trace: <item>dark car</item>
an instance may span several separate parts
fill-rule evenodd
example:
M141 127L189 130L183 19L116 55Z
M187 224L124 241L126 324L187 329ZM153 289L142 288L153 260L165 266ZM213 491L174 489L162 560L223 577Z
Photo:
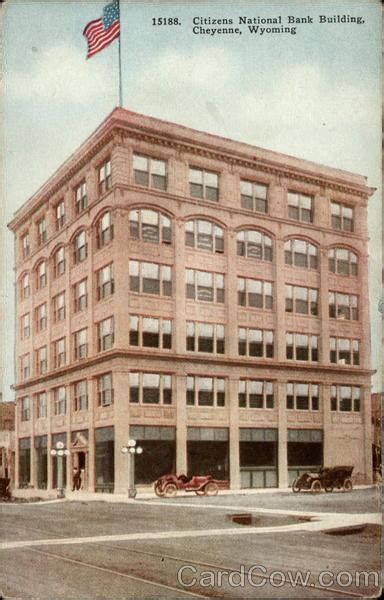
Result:
M319 492L323 489L327 492L332 492L334 488L341 489L345 491L351 491L353 486L351 477L354 466L337 466L333 467L324 467L317 473L306 472L295 479L292 485L293 492L299 492L302 490L309 490L313 492Z
M192 476L168 474L161 477L154 482L154 490L157 496L162 497L162 496L171 497L175 496L178 490L190 492L194 492L198 495L205 495L210 496L217 495L219 488L223 488L228 487L228 482L226 481L214 479L211 475L198 476Z

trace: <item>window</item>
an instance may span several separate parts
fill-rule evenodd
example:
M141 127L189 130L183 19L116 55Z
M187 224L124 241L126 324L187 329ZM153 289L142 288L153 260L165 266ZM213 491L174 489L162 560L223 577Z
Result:
M205 220L196 219L194 220L187 221L185 225L185 242L186 246L214 253L224 253L224 233L222 228L212 222Z
M273 382L260 380L239 380L238 402L240 408L249 408L270 409L274 409L274 397Z
M333 318L351 320L358 320L358 297L355 295L346 294L339 292L335 292L331 291L329 294L329 316Z
M74 353L75 359L81 359L86 358L88 353L87 334L87 328L78 331L74 333Z
M113 239L113 227L111 213L107 211L99 220L97 224L97 247L100 248L104 246L108 243Z
M112 263L97 271L97 294L98 300L106 298L114 293L113 265Z
M28 273L24 274L21 280L21 286L20 291L21 299L27 299L30 295L30 278Z
M87 381L82 379L81 381L74 383L74 412L84 411L88 410L88 402Z
M187 351L200 352L206 352L220 354L224 354L225 350L225 330L224 325L219 324L187 322L186 337L186 347Z
M29 338L30 336L30 317L29 313L24 315L21 318L21 339L24 340Z
M305 361L318 361L318 336L298 333L286 333L286 355L287 359Z
M31 416L30 411L30 398L26 397L21 399L20 403L21 413L21 421L29 421Z
M286 312L318 316L318 290L299 286L285 285L285 308Z
M130 344L134 346L140 346L167 349L171 349L172 345L172 321L167 319L162 319L150 317L142 317L134 315L130 315Z
M77 312L84 310L87 306L87 278L73 285L74 301L74 311Z
M254 230L245 230L237 233L237 255L259 260L272 261L273 256L272 245L272 239L260 231Z
M263 184L240 180L240 184L241 202L241 207L246 209L258 212L267 213L268 210L267 197L268 186Z
M350 206L335 202L331 202L331 224L333 229L338 230L342 230L352 232L354 228L354 221L353 208Z
M55 278L59 277L60 275L64 274L65 270L65 250L63 246L56 250L56 251L54 255L54 274Z
M331 385L331 411L348 412L360 412L361 398L361 392L360 387L356 386L340 385Z
M359 340L353 339L330 337L330 362L339 364L344 365L352 365L356 366L360 364Z
M172 404L172 376L168 374L148 373L140 373L130 372L130 403L151 404L159 404L168 405Z
M37 394L36 403L36 414L38 419L41 418L46 418L47 416L47 396L46 392L42 392Z
M217 377L191 376L187 376L186 402L187 406L206 406L225 407L225 379Z
M304 240L296 239L291 239L286 241L284 245L285 255L285 264L310 269L318 269L318 250L314 245Z
M23 258L25 258L29 256L30 252L30 241L29 234L28 232L24 234L21 239L22 250L22 254Z
M130 284L130 290L133 292L144 293L163 296L172 296L172 267L155 263L140 262L131 260L129 264Z
M38 375L42 375L47 372L47 348L48 347L44 346L40 348L39 348L36 353L36 361L37 373Z
M107 350L113 347L114 341L114 322L113 317L109 317L98 324L98 347L99 351Z
M54 364L54 368L58 368L64 365L65 363L66 358L65 347L65 338L61 338L53 343Z
M66 315L65 304L65 292L62 292L53 298L53 306L54 318L54 322L59 322L64 320Z
M130 238L136 240L141 240L145 242L160 244L172 244L172 231L171 220L167 216L160 212L149 209L132 209L129 214L129 224Z
M134 180L135 184L147 187L157 188L155 189L165 190L167 186L166 167L166 161L151 158L136 154L133 154L133 160Z
M36 309L36 323L37 331L40 332L45 330L47 326L47 304L46 303L39 305Z
M98 378L98 406L110 406L113 402L113 395L112 378L112 374L108 373L103 375Z
M313 198L308 195L292 192L288 192L288 217L297 221L309 222L313 222Z
M290 410L306 410L319 411L319 384L313 384L294 382L287 382L286 401L286 407Z
M66 413L66 390L65 386L61 386L55 389L54 390L54 415L56 416L61 415L65 415Z
M74 263L77 264L85 260L87 256L86 232L83 230L76 235L73 242L74 248Z
M43 262L40 262L37 268L37 279L36 286L38 290L43 288L46 286L47 282L46 264L45 261L41 261Z
M85 181L82 181L75 189L76 214L79 214L86 209L88 204L87 191L87 185Z
M194 168L189 168L190 195L193 197L205 199L213 201L218 201L219 197L218 180L218 174L215 173Z
M239 355L244 356L264 358L273 358L274 354L274 332L271 330L256 329L248 328L238 328L238 349Z
M103 163L99 169L99 195L103 194L112 187L111 163L109 159L107 161Z
M65 222L65 205L64 200L62 200L56 205L55 209L56 225L56 230L59 230L64 226Z
M190 269L186 269L186 297L189 299L200 301L220 303L224 303L224 275L215 273Z
M46 242L47 240L46 221L44 217L37 222L37 241L39 246L40 246Z
M260 280L248 279L237 277L238 303L241 306L245 306L253 308L268 309L273 309L273 286L271 282L264 281Z
M349 276L357 276L358 272L358 262L357 255L353 252L347 249L343 248L333 248L329 250L328 255L329 271L340 275Z
M30 377L30 356L29 354L25 354L25 355L21 357L21 376L22 380L24 380Z

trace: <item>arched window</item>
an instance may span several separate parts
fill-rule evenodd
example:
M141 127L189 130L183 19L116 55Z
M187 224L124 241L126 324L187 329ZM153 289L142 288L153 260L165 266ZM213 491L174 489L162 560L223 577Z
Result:
M193 219L185 222L185 244L187 246L215 253L224 253L224 233L223 229L211 221L199 219Z
M341 275L350 276L348 275L357 276L358 272L358 259L356 254L350 250L343 248L331 248L328 252L328 257L329 271Z
M73 241L74 259L74 263L77 264L85 260L87 256L87 251L86 234L85 230L81 230L83 231L78 232L75 237Z
M65 251L64 246L62 246L55 251L53 259L54 263L54 275L56 278L63 274L65 271Z
M113 239L113 233L112 214L108 211L103 214L97 223L97 247L100 248L104 246L108 243Z
M41 261L38 265L36 271L36 289L41 289L45 287L47 283L47 274L46 263L45 261Z
M285 264L310 269L318 269L318 250L316 246L304 240L298 239L291 239L286 241L284 246L285 254Z
M261 231L253 230L244 230L237 233L237 254L244 257L267 261L272 261L273 256L272 243L272 239Z
M166 244L172 243L172 227L170 218L160 212L151 209L141 208L130 210L129 217L129 221L130 235L131 239L139 240L159 244L161 243Z

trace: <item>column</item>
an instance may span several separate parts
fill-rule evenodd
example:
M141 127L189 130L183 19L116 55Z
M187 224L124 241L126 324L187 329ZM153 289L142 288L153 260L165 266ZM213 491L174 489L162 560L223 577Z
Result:
M228 229L226 242L227 268L225 278L225 284L226 296L225 300L226 312L226 351L229 356L234 357L238 357L238 321L237 314L238 310L237 289L237 251L236 232Z
M283 489L288 487L288 445L287 424L286 401L286 381L280 381L275 384L276 394L276 399L278 407L278 487Z
M359 305L359 312L361 324L360 359L360 365L362 368L369 369L371 368L370 359L370 339L371 341L370 327L369 302L365 300L369 297L368 266L368 259L367 255L360 255L359 260L358 268L360 288Z
M321 406L323 418L323 465L327 466L332 464L332 445L334 442L332 439L332 423L330 406L331 384L324 383L320 386L321 394Z
M240 471L240 459L239 436L239 418L238 395L238 378L230 377L228 381L229 393L229 461L230 483L230 489L240 489L241 484Z
M173 279L172 283L175 290L175 307L173 327L174 337L174 347L177 354L186 352L186 309L185 276L185 267L186 263L185 250L185 236L184 221L175 218L174 223L175 232L174 233L175 246L174 251L174 263L172 275Z
M128 487L128 455L121 453L121 448L127 445L129 437L129 407L128 402L129 374L128 370L121 369L112 371L115 404L114 402L114 464L115 478L114 489L115 493L127 493Z
M72 396L73 390L73 386L69 385L66 385L66 414L65 418L66 440L66 447L70 453L67 457L65 464L66 464L66 488L70 490L72 489L72 457L71 448L72 444L71 435L71 412L73 404L73 400Z
M361 386L361 404L360 408L363 420L363 444L365 480L366 484L371 484L373 480L372 448L372 433L371 416L372 410L371 387L369 383L365 385Z
M14 482L15 488L19 488L19 422L20 416L19 403L19 399L16 399L15 406L15 453L14 476Z
M328 250L324 248L319 249L320 266L319 264L320 272L320 288L319 293L320 309L321 325L320 346L319 350L320 350L319 362L322 364L327 364L330 362L329 319L329 301L328 278Z
M95 443L94 420L94 416L95 404L97 396L97 380L90 377L87 378L88 398L88 413L89 417L88 422L89 422L88 437L88 491L93 492L95 491Z
M47 422L48 426L47 431L47 490L52 490L52 473L53 475L52 461L57 459L51 456L50 452L52 448L51 422L52 410L52 394L53 394L52 390L47 390Z
M37 472L35 442L35 417L36 413L35 408L35 396L31 394L30 399L30 406L31 414L30 428L31 434L30 441L31 445L30 450L30 483L33 488L37 488Z
M275 357L277 361L282 362L286 360L286 344L285 331L286 327L285 322L285 272L284 249L284 240L276 237L274 252L274 294L275 332Z
M179 474L187 474L188 469L187 460L187 418L186 395L186 376L182 375L175 375L175 388L177 413L176 414L176 472Z
M127 255L128 241L127 237L128 231L127 216L127 212L118 208L114 213L114 240L112 250L114 281L115 279L115 293L113 298L114 310L115 348L127 348L129 345L129 272Z

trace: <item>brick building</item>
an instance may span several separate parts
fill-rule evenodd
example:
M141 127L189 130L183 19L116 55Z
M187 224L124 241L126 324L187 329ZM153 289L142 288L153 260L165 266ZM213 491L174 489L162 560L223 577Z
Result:
M136 458L136 479L147 484L166 471L209 473L229 479L232 487L286 487L297 473L322 464L354 463L356 480L371 481L372 471L367 231L367 201L372 192L363 176L316 164L117 108L16 214L10 224L16 239L17 333L16 429L17 441L16 480L20 486L56 487L56 462L48 452L57 441L63 441L71 453L65 467L68 482L73 465L83 470L83 486L90 490L126 491L128 458L120 452L130 436L138 440L145 452Z
M15 402L2 402L2 395L0 392L0 477L10 478L13 482L14 472L14 460L15 450L14 446L15 412Z

